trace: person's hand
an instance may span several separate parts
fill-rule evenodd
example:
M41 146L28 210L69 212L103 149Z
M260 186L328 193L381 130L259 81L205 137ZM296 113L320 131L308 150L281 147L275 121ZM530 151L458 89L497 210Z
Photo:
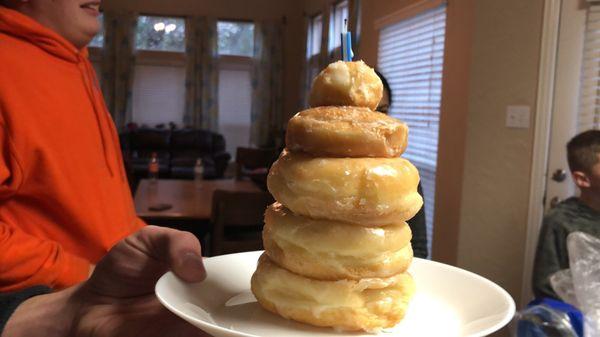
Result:
M183 336L209 336L171 313L159 303L154 294L155 283L166 271L171 270L182 279L189 282L199 282L205 278L206 274L202 261L200 244L192 234L161 227L148 226L118 243L98 264L89 280L76 287L55 293L33 297L22 304L9 320L2 337L23 336L71 336L84 337ZM34 320L38 322L36 329L31 325ZM47 326L41 326L45 321L49 321ZM19 334L24 328L26 333Z
M118 243L98 264L89 280L83 284L79 291L82 298L85 315L83 315L77 327L77 335L86 337L131 336L198 336L201 331L171 313L159 303L154 294L154 287L160 276L170 269L182 279L189 282L197 282L203 280L206 275L202 261L200 244L192 234L165 228L148 226Z

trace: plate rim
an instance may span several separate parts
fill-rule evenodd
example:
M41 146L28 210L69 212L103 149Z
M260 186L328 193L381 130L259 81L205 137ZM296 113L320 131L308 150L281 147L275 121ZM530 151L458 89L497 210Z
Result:
M167 278L172 277L177 279L181 279L171 271L168 271L160 277L155 286L155 294L161 304L174 314L180 318L187 321L190 319L202 326L207 327L211 329L215 329L218 331L229 334L233 332L241 337L262 337L252 334L248 334L244 332L236 331L222 327L218 325L207 322L185 314L176 308L163 298L158 289L160 284L166 283ZM228 255L235 255L233 254L225 254ZM224 254L219 256L225 256ZM202 283L201 281L196 283ZM195 284L194 282L189 284Z
M486 336L503 328L513 319L516 311L516 305L514 300L510 294L501 286L490 280L485 277L465 269L440 262L422 258L414 257L413 260L419 260L424 263L437 265L448 270L452 270L467 275L485 283L498 291L508 303L509 307L503 318L499 322L488 328L473 334L467 335L466 337ZM161 304L174 314L185 320L192 320L202 326L211 329L230 334L233 333L241 337L262 337L253 334L249 334L245 332L237 331L225 328L218 325L207 322L185 314L164 299L159 290L160 285L166 282L167 278L172 277L185 282L171 271L168 271L159 278L154 287L155 294ZM247 252L220 255L202 258L206 261L211 260L216 260L237 255L255 255L259 256L265 251L251 251Z

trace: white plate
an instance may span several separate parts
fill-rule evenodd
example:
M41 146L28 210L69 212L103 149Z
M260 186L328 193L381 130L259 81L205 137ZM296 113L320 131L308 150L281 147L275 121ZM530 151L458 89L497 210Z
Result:
M281 337L374 336L362 333L342 333L326 328L318 328L284 319L262 309L250 291L250 278L255 269L257 260L262 252L250 252L215 257L204 259L208 277L204 282L192 284L183 282L170 272L161 277L155 288L156 294L161 303L178 316L216 337L258 336L263 337ZM508 323L514 315L515 307L514 301L506 291L489 280L470 272L444 264L416 258L409 269L415 280L417 287L416 293L411 302L405 319L395 327L380 333L385 336L485 336L499 329Z

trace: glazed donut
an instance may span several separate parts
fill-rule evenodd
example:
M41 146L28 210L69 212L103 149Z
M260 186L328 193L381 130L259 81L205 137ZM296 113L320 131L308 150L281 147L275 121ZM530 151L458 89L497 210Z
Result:
M267 180L268 189L275 199L297 214L313 218L336 220L371 227L388 225L405 221L413 217L422 206L422 199L417 190L419 175L417 169L408 161L402 158L316 158L302 153L285 150L271 168Z
M275 203L267 208L263 233L263 243L267 254L271 260L284 268L307 277L325 280L373 278L389 277L405 271L411 263L413 255L410 243L411 233L409 226L404 222L383 227L366 227L349 225L345 223L329 220L317 220L294 214L279 203Z
M364 107L375 110L381 100L383 92L383 85L381 80L372 68L366 65L363 61L349 62L338 61L329 65L313 80L309 101L311 107L332 105L343 106L351 106Z
M330 327L350 331L362 330L373 332L396 325L404 316L410 299L414 293L415 285L409 273L401 273L389 278L376 278L357 280L322 281L304 277L288 271L278 266L263 254L260 259L256 271L251 278L251 289L260 304L266 309L287 318L317 326Z
M366 108L345 106L341 107L328 106L330 107L317 107L302 111L292 117L288 123L286 138L286 147L292 151L304 151L315 156L332 157L398 157L403 153L407 145L408 128L405 123L381 113L372 111Z

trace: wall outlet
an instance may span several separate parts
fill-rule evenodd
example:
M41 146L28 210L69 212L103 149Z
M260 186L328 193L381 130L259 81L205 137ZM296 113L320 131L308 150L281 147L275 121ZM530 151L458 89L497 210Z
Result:
M530 107L526 105L515 105L511 106L507 106L506 115L506 127L511 128L524 128L526 129L530 127Z

